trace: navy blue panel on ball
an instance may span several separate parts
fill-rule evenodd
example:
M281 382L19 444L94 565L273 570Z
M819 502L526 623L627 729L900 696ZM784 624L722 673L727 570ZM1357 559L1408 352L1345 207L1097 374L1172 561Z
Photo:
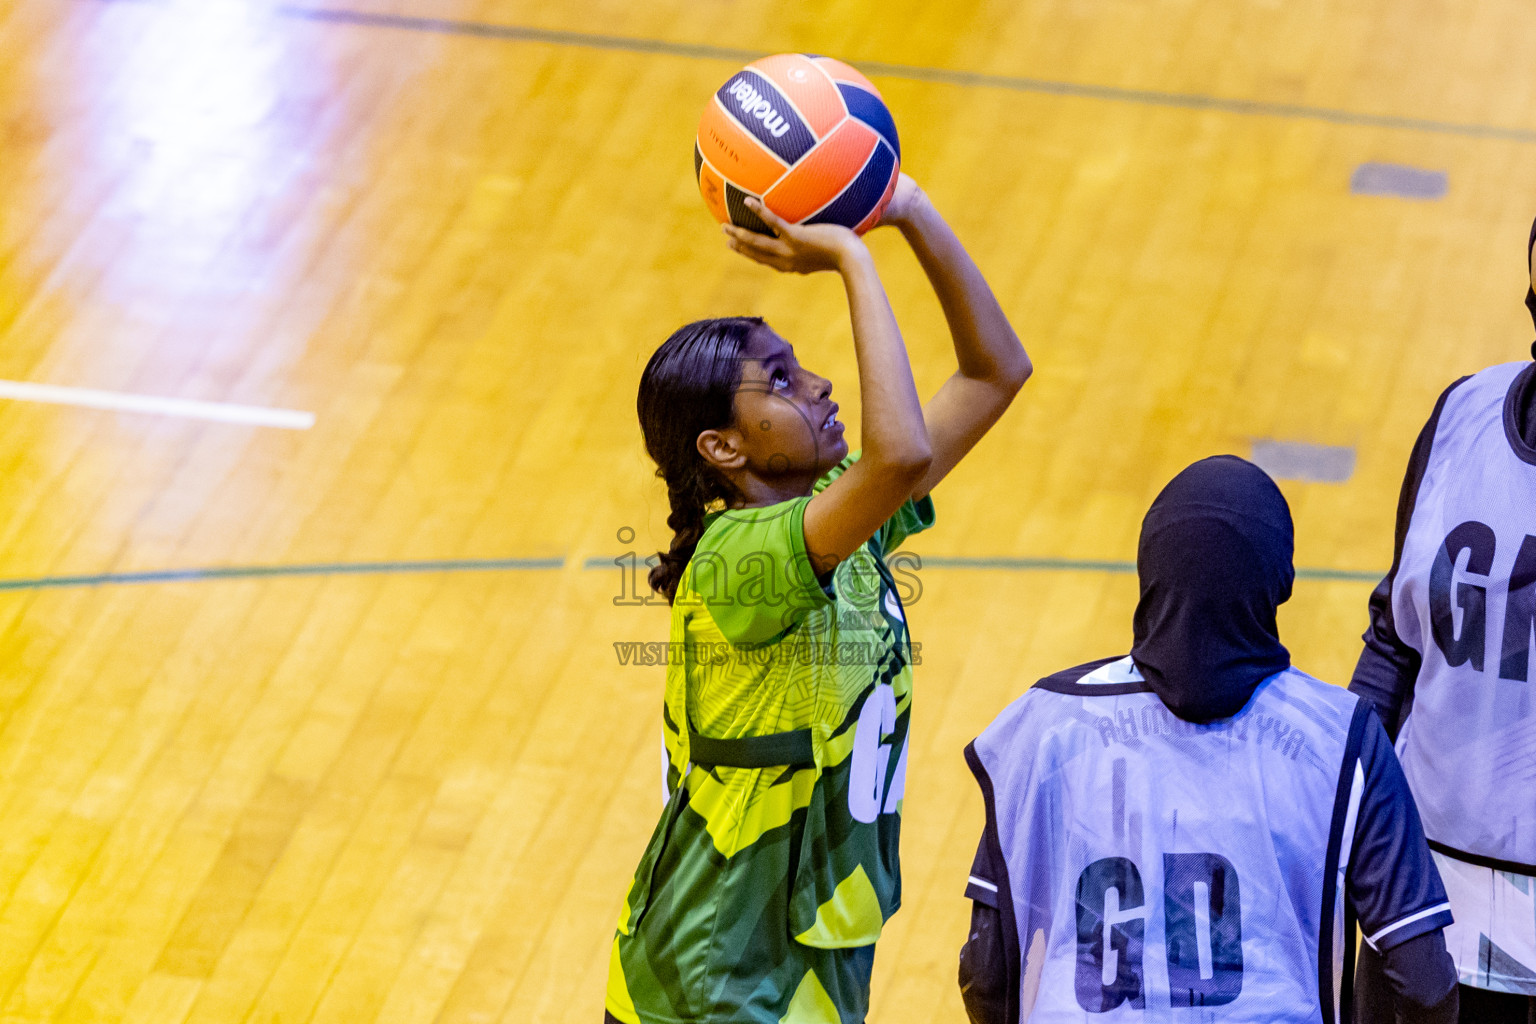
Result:
M852 228L858 225L873 210L884 194L896 164L896 159L891 149L882 142L878 142L866 164L854 181L829 205L809 219L805 223L834 223Z
M767 79L749 69L743 69L730 79L717 93L717 98L734 119L752 134L767 148L789 164L796 163L817 141L811 130L782 93Z
M900 155L900 146L896 127L893 118L880 98L859 86L838 82L838 88L851 116L869 126L882 136L899 159Z
M694 165L696 182L698 182L700 175L702 163L702 155L696 141L694 148Z
M736 225L761 234L772 235L772 229L744 204L748 194L727 181L725 185L727 209L731 222Z

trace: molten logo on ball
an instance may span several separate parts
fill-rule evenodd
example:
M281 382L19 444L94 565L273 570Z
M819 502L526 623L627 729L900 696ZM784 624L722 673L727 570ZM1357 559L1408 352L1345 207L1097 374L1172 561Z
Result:
M726 88L728 93L736 97L743 112L747 115L762 121L765 127L777 138L781 138L788 132L790 125L750 83L743 78L739 78Z

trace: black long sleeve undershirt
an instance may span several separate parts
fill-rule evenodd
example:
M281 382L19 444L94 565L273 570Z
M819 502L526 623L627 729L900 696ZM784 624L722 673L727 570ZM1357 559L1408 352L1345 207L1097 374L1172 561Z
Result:
M1010 1024L1006 1020L1007 997L1010 975L1000 913L995 908L973 901L969 938L961 949L959 963L959 982L963 1001L971 1024Z
M1447 950L1442 931L1437 930L1414 938L1382 954L1362 944L1355 981L1353 1012L1353 1024L1455 1024L1459 1014L1459 994L1456 969Z

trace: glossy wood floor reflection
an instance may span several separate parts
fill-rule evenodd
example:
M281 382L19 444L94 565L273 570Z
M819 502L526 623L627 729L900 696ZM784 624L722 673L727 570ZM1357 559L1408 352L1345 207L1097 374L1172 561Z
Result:
M1122 561L1132 557L1141 514L1163 483L1189 460L1271 439L1355 448L1347 483L1283 483L1298 521L1298 564L1357 575L1301 582L1282 623L1300 666L1341 681L1353 666L1371 574L1389 562L1393 505L1407 450L1441 387L1464 372L1527 355L1524 241L1535 206L1536 98L1523 57L1536 48L1536 13L1517 0L1468 3L1182 0L1002 3L542 0L0 0L0 379L315 412L315 427L298 431L0 401L0 1022L595 1022L600 1014L609 938L627 880L658 813L659 669L621 665L615 644L666 638L665 610L622 603L632 589L614 560L666 544L666 504L640 446L632 402L644 358L676 325L704 315L762 313L834 382L850 423L857 423L854 366L837 282L777 277L728 254L694 190L688 148L700 106L734 67L706 48L816 51L908 69L875 76L901 126L906 162L974 251L1030 348L1039 372L1001 426L936 494L940 525L915 547L927 556ZM960 895L982 812L959 751L1001 706L1044 672L1127 648L1135 578L1102 571L926 568L910 620L922 648L904 838L905 906L879 947L873 1020L963 1021L953 968L968 909ZM871 236L925 392L950 370L942 317L899 238ZM1350 175L1371 161L1445 173L1443 199L1354 195ZM122 574L259 567L265 574L133 583Z

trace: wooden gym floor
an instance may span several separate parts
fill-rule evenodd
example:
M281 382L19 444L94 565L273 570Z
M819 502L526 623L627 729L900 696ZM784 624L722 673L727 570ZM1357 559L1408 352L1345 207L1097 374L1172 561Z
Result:
M1034 356L1038 373L1000 427L936 495L940 525L915 548L929 559L910 617L922 649L904 843L906 905L879 946L874 1021L962 1021L953 967L968 908L960 895L982 812L959 751L1004 703L1042 673L1127 648L1138 520L1161 484L1191 459L1271 440L1353 450L1346 482L1287 481L1305 573L1282 623L1299 665L1341 682L1353 664L1371 579L1388 565L1395 494L1410 443L1444 384L1488 363L1524 358L1532 330L1521 302L1536 150L1536 13L1519 0L1448 4L1416 0L1093 0L521 2L514 0L0 0L0 380L314 415L310 427L210 421L211 407L162 403L146 413L0 399L0 1022L597 1021L619 899L657 814L660 668L621 667L614 644L666 638L665 610L625 604L624 556L666 544L665 501L643 457L632 402L644 358L674 326L705 314L765 314L857 415L845 314L834 279L783 279L728 254L694 191L688 150L700 104L749 52L834 53L869 68L901 124L907 164L974 250ZM925 390L951 366L940 314L898 238L872 237ZM1350 185L1368 162L1418 170L1440 198L1361 194Z

